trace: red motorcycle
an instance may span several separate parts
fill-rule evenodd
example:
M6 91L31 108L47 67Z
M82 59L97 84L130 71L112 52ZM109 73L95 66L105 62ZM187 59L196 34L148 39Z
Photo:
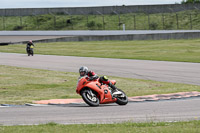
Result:
M93 106L99 106L99 104L116 103L120 105L126 105L128 102L128 98L124 92L122 90L118 89L118 90L120 93L121 94L113 95L112 94L111 88L108 85L99 83L98 79L90 81L87 77L84 77L78 81L76 92L81 95L83 99L88 105ZM115 80L111 80L111 83L115 85L116 83L116 81Z

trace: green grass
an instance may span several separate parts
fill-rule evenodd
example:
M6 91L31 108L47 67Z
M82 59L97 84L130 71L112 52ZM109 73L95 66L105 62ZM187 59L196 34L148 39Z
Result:
M82 98L75 92L78 77L78 73L64 72L53 71L36 69L24 68L5 66L0 66L0 104L18 104L31 103L32 101L39 100L57 99L76 98ZM200 91L200 86L182 84L161 82L146 80L142 80L126 78L114 77L108 77L111 79L115 79L117 82L117 87L125 91L128 96L137 96L153 94L160 94L180 92L191 91Z
M70 15L72 16L61 14L62 13L53 15L49 14L45 15L30 16L16 17L0 17L0 30L117 30L122 29L122 24L125 24L127 30L161 30L166 29L164 30L189 29L200 29L199 20L200 22L200 14L199 10L189 10L187 11L183 11L175 13L165 13L161 14L161 13L152 14L136 13L120 14L120 20L118 15L114 14L107 15L101 16L103 15L90 15L86 16L82 15ZM177 22L176 13L178 16L178 27ZM67 23L67 19L71 21L71 23ZM120 22L120 27L119 25Z
M119 124L92 124L84 125L86 124L70 125L64 125L52 123L51 123L43 125L20 126L0 126L0 132L3 133L14 133L12 132L19 133L28 133L26 132L33 133L56 133L54 132L63 133L67 133L65 132L74 133L103 133L131 133L199 133L200 131L200 121L192 121L188 122L170 122L172 123L166 122L153 123L155 122L148 123L130 123L130 122Z
M200 39L195 39L193 40L159 40L137 41L106 41L84 42L67 42L45 43L36 43L35 52L36 54L57 55L71 56L92 57L110 58L131 59L150 60L167 61L190 62L200 62L200 55L199 57L200 49ZM6 46L0 46L0 52L23 53L25 53L25 45L10 45Z

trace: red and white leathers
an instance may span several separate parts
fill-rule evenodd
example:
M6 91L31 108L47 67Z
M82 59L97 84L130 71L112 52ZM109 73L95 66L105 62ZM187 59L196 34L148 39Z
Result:
M113 85L110 81L109 79L108 81L108 78L106 76L98 77L96 73L92 71L89 71L87 74L89 80L97 80L101 83L106 84L111 87L114 92L117 88L116 89L115 85Z

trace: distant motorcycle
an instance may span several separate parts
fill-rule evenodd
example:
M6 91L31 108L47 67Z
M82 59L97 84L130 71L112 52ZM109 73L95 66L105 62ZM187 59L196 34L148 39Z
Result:
M27 52L28 56L32 55L33 57L34 53L34 46L32 44L31 46L27 48Z
M99 104L116 103L120 105L126 105L128 102L128 98L124 92L122 90L118 89L118 91L122 92L119 95L113 96L110 88L108 85L99 83L97 80L93 80L91 81L86 77L82 77L84 78L80 79L77 85L77 87L76 92L81 95L83 99L88 105L93 106L99 106ZM115 80L111 80L112 85L113 84L116 84L116 82Z

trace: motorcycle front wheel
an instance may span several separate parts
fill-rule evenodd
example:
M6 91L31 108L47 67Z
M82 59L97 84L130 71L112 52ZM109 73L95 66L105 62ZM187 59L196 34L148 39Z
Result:
M93 90L87 89L85 90L83 90L81 94L81 95L83 99L89 106L94 106L92 107L99 106L99 99L96 94L91 91Z
M117 90L123 93L115 98L117 98L116 104L117 103L119 105L126 105L128 102L128 98L124 92L120 89Z

